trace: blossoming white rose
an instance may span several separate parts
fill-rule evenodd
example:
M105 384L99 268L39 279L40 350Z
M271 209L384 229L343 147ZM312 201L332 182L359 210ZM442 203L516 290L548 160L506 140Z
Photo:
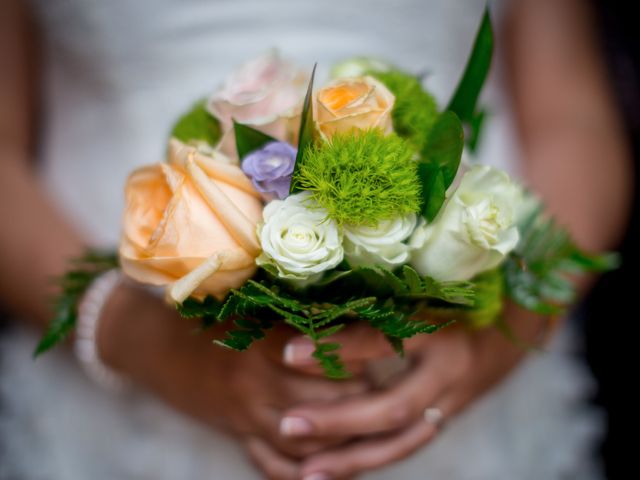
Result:
M310 208L312 201L308 192L302 192L288 197L284 200L274 200L267 205L263 212L264 223L258 227L258 234L263 251L256 261L258 265L274 265L280 277L293 280L305 280L309 282L318 277L326 270L336 267L343 260L342 234L336 222L327 218L327 212L315 206Z
M522 191L509 177L506 173L488 166L473 166L463 177L459 186L445 205L433 223L419 226L411 237L410 246L414 249L411 256L411 265L422 275L427 275L441 281L458 280L467 280L482 272L497 267L508 253L514 249L519 239L518 229L515 225L517 211L522 200Z
M358 266L382 265L386 267L394 267L405 263L409 260L410 251L409 246L403 242L412 234L416 226L417 220L416 215L412 213L408 215L380 222L376 227L362 225L358 226L344 225L344 243L345 255L350 264Z

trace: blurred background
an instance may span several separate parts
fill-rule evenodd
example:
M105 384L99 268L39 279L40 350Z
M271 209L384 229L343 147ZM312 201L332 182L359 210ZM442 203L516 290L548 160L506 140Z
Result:
M638 419L639 391L629 383L629 373L638 365L637 352L637 341L640 330L633 291L640 266L638 251L639 240L638 195L636 187L632 218L621 248L623 260L621 268L602 277L581 307L584 321L582 327L586 334L586 358L599 384L594 401L606 409L608 417L608 433L599 451L605 462L607 479L627 479L636 466L634 439ZM633 12L634 5L630 2L615 0L592 0L592 7L596 14L599 40L606 59L611 81L623 116L634 159L637 186L640 148L640 43L640 36Z

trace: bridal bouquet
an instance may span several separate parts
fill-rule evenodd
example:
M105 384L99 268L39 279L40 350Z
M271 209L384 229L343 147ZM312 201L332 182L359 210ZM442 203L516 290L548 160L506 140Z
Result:
M475 106L489 67L492 47L491 25L485 16L464 74L449 105L441 111L418 77L384 62L362 58L335 65L330 82L314 89L314 71L310 75L272 52L242 65L211 97L199 102L177 122L167 146L167 161L135 170L127 181L122 240L117 256L92 253L65 276L58 314L38 351L51 347L74 326L77 302L89 283L102 272L118 265L127 276L144 284L166 287L166 298L182 316L202 319L204 326L226 321L227 335L219 344L243 351L280 321L307 335L315 344L314 356L330 378L348 376L331 336L353 321L364 321L382 332L400 354L404 338L434 332L457 321L478 329L499 323L505 297L540 314L555 314L571 303L574 291L567 274L611 268L611 257L589 255L577 249L566 232L545 215L539 202L501 170L461 160L466 146L472 152L484 115Z

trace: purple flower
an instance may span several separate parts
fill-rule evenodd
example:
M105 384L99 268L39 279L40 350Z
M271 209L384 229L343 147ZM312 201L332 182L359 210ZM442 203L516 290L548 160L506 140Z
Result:
M244 173L251 179L254 186L257 190L263 194L266 199L272 199L275 197L282 199L286 198L288 195L297 152L296 148L285 142L274 141L267 144L262 148L251 153L244 158L241 167Z

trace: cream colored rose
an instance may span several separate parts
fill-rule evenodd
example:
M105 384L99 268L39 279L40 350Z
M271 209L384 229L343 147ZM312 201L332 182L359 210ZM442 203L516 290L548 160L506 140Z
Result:
M260 249L255 233L256 224L262 217L262 204L251 183L239 168L220 159L204 155L176 140L172 140L170 146L170 162L140 168L131 174L126 185L126 205L123 222L123 232L119 253L124 273L136 280L146 284L168 286L168 295L174 301L180 303L190 296L202 296L210 294L222 299L229 289L241 286L255 271L255 259Z
M391 268L407 263L410 255L410 248L405 242L415 229L417 222L416 214L412 213L405 216L382 221L375 227L365 225L353 226L347 225L343 226L345 256L351 265L358 266L365 266L380 265Z
M325 138L331 138L335 133L344 132L354 129L363 129L380 128L386 133L390 133L393 129L392 125L391 112L396 98L382 83L371 77L365 76L363 77L338 79L318 91L316 95L315 118L318 129Z
M323 272L337 266L343 260L342 234L336 222L327 217L327 212L311 204L311 200L308 191L288 196L285 200L274 200L264 208L264 223L259 228L258 233L263 251L256 261L259 265L275 267L279 277L299 282L308 283L320 277Z
M414 249L410 263L421 275L430 276L440 281L459 280L469 280L477 274L498 266L509 252L513 250L518 242L519 236L516 224L516 215L522 201L522 189L512 181L506 173L488 166L474 166L464 174L458 187L443 208L433 223L420 225L410 239L410 246Z
M232 125L233 120L253 127L279 140L295 143L299 127L301 107L308 83L308 75L279 56L278 52L273 50L244 64L227 78L224 83L209 99L208 106L210 113L220 121L223 129L223 136L220 146L221 150L228 155L235 155L235 144Z

